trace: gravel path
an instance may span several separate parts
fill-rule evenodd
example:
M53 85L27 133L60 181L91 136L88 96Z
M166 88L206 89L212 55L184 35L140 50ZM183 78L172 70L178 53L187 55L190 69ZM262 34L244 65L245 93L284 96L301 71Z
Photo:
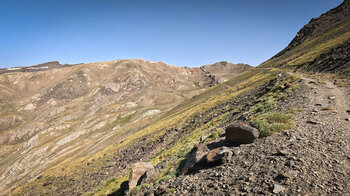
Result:
M269 137L260 139L254 143L231 148L234 153L232 162L212 168L200 171L194 174L179 177L170 181L166 184L158 185L156 189L160 187L166 189L173 188L177 190L171 194L177 195L277 195L350 195L350 153L350 122L346 120L350 115L346 111L350 109L350 93L349 89L338 87L330 81L321 84L310 78L303 78L300 86L300 90L295 96L286 98L280 105L280 110L286 110L290 108L299 109L300 113L296 111L294 119L297 125L295 129L286 131Z

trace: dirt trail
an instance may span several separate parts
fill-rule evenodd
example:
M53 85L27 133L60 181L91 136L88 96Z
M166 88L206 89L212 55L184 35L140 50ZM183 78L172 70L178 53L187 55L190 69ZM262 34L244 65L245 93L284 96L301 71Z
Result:
M299 110L295 114L294 120L297 124L296 128L265 138L261 138L254 143L230 148L234 153L232 162L216 167L200 171L194 174L179 177L169 182L166 187L176 189L175 195L219 195L258 195L341 195L350 195L350 189L348 185L350 181L350 122L345 120L350 117L346 111L350 109L350 89L335 86L331 80L320 83L311 78L301 76L300 89L298 93L283 100L279 105L279 110L286 111L291 108Z
M330 81L326 81L322 84L318 84L314 79L302 77L303 80L305 80L307 86L312 90L314 90L314 92L308 94L310 101L315 104L324 106L323 109L327 109L327 106L331 108L328 109L332 109L338 113L334 115L337 118L341 118L345 119L349 117L349 114L345 110L350 108L350 98L349 89L342 88L337 86Z

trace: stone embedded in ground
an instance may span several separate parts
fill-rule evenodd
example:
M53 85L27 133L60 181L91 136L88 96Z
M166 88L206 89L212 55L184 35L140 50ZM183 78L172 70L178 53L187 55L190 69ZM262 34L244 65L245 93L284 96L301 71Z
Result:
M188 155L185 162L184 166L181 172L181 174L185 174L189 172L197 163L204 161L203 159L209 151L208 147L204 144L197 144L191 151Z
M308 120L307 123L312 124L318 124L318 122L312 120Z
M291 154L289 151L285 150L279 150L278 152L273 155L278 156L286 156Z
M334 96L327 97L331 100L335 100L337 98L335 96Z
M139 162L134 164L133 165L132 170L130 174L129 181L129 187L128 185L129 190L135 189L134 188L138 185L139 185L143 182L149 181L147 179L147 178L151 178L150 174L154 174L154 168L152 164L153 163Z
M350 121L350 118L346 118L345 121Z
M274 186L273 193L277 194L284 191L286 189L284 187L278 184L274 184Z
M346 111L346 112L350 114L350 109Z
M227 127L225 132L226 140L229 144L237 145L244 144L253 143L259 136L259 131L256 129L248 125L236 123Z
M280 173L273 179L276 181L282 181L287 179L291 177L290 176L288 173Z
M206 158L207 164L211 165L212 163L213 165L225 163L225 161L231 161L233 153L233 152L228 149L228 148L224 146L222 147L213 149L207 154Z
M168 188L164 185L162 185L158 187L154 192L154 193L156 196L165 194L168 190Z

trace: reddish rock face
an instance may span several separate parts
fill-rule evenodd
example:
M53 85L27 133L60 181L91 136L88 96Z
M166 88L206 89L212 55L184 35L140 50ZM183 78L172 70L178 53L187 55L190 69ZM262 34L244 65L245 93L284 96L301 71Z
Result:
M207 154L206 159L206 160L209 165L216 164L214 165L223 163L223 159L227 160L225 161L230 161L232 158L233 153L226 147L224 146L222 147L213 149Z
M195 145L195 146L191 151L187 157L185 164L181 172L183 174L184 174L188 173L191 168L192 168L198 163L202 161L203 161L203 159L209 151L208 147L204 144L197 144L199 145Z
M129 181L129 190L131 190L142 183L142 182L146 182L148 178L149 179L152 178L154 173L154 168L152 164L150 163L142 162L138 162L140 163L135 163L133 166L133 168L130 174Z
M248 125L242 124L234 124L226 128L226 140L229 144L236 145L252 143L259 137L259 131L256 129Z

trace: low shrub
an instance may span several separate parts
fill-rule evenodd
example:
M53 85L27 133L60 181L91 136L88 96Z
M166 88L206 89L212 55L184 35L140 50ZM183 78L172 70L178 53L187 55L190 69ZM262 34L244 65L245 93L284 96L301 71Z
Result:
M258 129L262 137L270 136L276 132L279 132L285 130L290 129L295 127L295 122L291 119L293 118L293 114L289 114L278 112L273 112L271 113L261 114L251 119L251 123L254 127Z

